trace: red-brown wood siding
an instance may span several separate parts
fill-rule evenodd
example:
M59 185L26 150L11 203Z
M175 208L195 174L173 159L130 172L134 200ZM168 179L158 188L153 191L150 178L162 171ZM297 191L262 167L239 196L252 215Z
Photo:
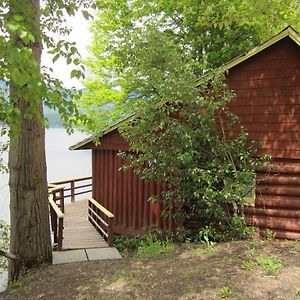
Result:
M261 142L259 146L262 152L269 153L275 158L300 158L300 50L299 46L294 43L290 38L285 38L242 63L229 70L228 80L230 88L236 92L236 98L229 105L230 110L241 117L241 123L249 133L251 138Z
M300 160L284 158L286 159L273 159L273 163L274 167L268 172L262 171L257 171L257 181L255 207L246 207L245 212L247 216L247 223L258 227L262 234L267 229L271 229L277 238L290 239L300 239L300 191L299 187L300 181Z
M276 167L267 174L261 171L257 172L257 182L255 207L246 207L247 220L249 224L257 226L262 233L265 229L271 229L277 238L283 238L296 239L300 238L300 117L300 48L290 38L286 38L266 49L244 62L230 69L228 76L229 87L235 91L236 96L229 106L231 111L239 116L242 124L248 132L252 140L261 141L258 146L260 154L271 153L273 163Z
M230 110L240 116L242 124L250 134L250 139L261 142L259 154L270 153L276 166L268 175L261 171L257 173L258 179L265 179L257 183L255 207L245 207L248 223L259 227L262 232L267 228L271 229L278 238L300 238L300 194L299 190L300 178L300 48L290 38L285 38L254 56L229 70L228 81L230 88L235 91L236 96L229 106ZM93 149L93 197L115 214L115 232L135 235L143 232L144 228L154 226L171 229L171 222L160 217L162 207L158 204L149 203L148 199L151 195L160 193L163 187L152 182L144 182L130 171L126 172L119 171L122 161L117 155L118 150L128 150L128 144L115 129L101 138L101 145L96 146L92 142L82 147Z
M94 198L115 215L114 222L114 232L129 235L143 234L144 230L153 226L164 229L172 230L172 222L161 217L162 208L159 203L150 203L148 200L151 195L159 195L163 189L163 186L152 181L146 182L142 180L130 170L125 172L121 170L122 160L117 154L118 150L113 150L101 149L108 147L108 144L102 144L92 151L93 193ZM119 141L123 142L122 148L127 148L126 143L119 135ZM115 138L119 134L114 131L111 135Z

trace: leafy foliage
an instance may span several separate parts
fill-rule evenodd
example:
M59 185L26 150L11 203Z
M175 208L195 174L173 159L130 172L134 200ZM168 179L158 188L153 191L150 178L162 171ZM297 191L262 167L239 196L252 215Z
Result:
M149 235L146 239L142 240L140 245L138 248L137 253L137 257L141 258L142 259L149 259L158 257L163 254L166 254L172 252L175 248L175 244L172 242L168 240L164 241L157 240L150 236Z
M79 97L75 90L66 89L61 81L53 77L53 69L44 67L40 71L40 62L36 61L33 49L34 45L42 44L53 57L54 62L61 57L74 66L71 77L84 78L84 68L81 62L79 54L74 43L69 42L66 38L70 31L66 24L66 16L75 14L76 10L83 9L84 16L89 17L88 9L93 6L93 2L85 0L75 1L55 1L49 0L43 2L40 12L32 7L29 1L2 1L0 13L0 52L1 56L0 73L0 81L6 85L1 86L0 99L0 120L9 125L10 133L14 134L19 130L21 114L16 102L20 99L24 99L28 105L23 118L28 119L35 117L41 122L45 122L40 109L40 99L48 107L56 109L60 114L68 131L80 116L76 104L67 99ZM37 12L41 16L40 21L34 22Z
M0 144L0 173L6 173L8 172L8 168L5 158L4 160L4 156L8 149L9 143L7 139L7 130L5 126L3 124L2 127L0 130L0 139L1 137Z
M168 1L152 0L147 2L139 0L105 0L98 3L99 14L97 19L93 22L92 29L94 40L90 50L91 55L86 64L92 74L85 82L87 89L80 102L92 121L87 125L87 130L100 131L106 126L138 110L137 103L140 99L141 95L140 87L148 81L150 87L153 82L163 78L149 75L156 65L158 72L165 64L165 60L168 55L173 55L175 51L167 52L168 48L163 45L170 40L176 48L197 77L227 62L233 58L251 49L262 41L267 39L289 25L299 28L299 2L292 0L261 0L258 5L254 0L194 1L189 0L177 1ZM170 91L167 80L164 84L166 92ZM148 95L143 95L147 99L152 99L153 91Z
M116 247L123 257L126 256L133 256L135 253L136 255L137 250L141 243L142 242L142 238L138 237L128 237L120 235L114 235L113 237L113 241L114 247Z
M240 230L230 230L244 227L243 212L243 199L245 186L252 186L256 168L264 164L263 159L254 159L255 145L249 144L247 133L243 131L229 139L228 134L238 121L226 108L228 104L234 96L225 84L223 76L214 73L208 78L204 77L196 87L197 76L220 63L207 58L210 48L198 51L193 39L184 39L186 29L180 22L175 26L171 17L173 10L166 12L162 11L163 3L152 1L144 5L142 11L136 5L140 1L120 1L101 8L100 18L95 25L95 44L92 49L97 57L93 63L97 64L97 76L92 82L96 91L101 93L101 102L95 102L95 94L91 93L94 102L93 107L98 104L100 108L93 113L93 118L104 117L100 114L107 114L107 118L116 119L133 111L137 112L121 129L122 135L129 141L132 152L123 154L123 158L127 161L126 167L133 168L137 174L145 180L152 180L166 184L166 189L161 196L166 216L176 207L172 216L183 221L184 225L194 221L221 231L234 232L233 236L240 234ZM216 23L213 28L217 28L219 32L234 29L236 25ZM101 110L106 104L106 99L114 105L111 112ZM203 27L212 35L207 43L211 45L216 36L211 28ZM229 217L232 207L236 216L240 212L241 219ZM100 121L98 129L104 125ZM232 49L231 55L236 54ZM153 201L159 200L153 197Z
M121 154L127 163L125 168L130 167L143 179L162 182L166 185L166 189L162 194L162 201L165 208L165 213L174 216L173 209L175 204L178 208L175 216L187 224L193 221L224 232L229 231L233 237L246 234L244 220L237 218L238 207L242 207L240 216L243 217L242 211L244 191L245 187L252 184L256 168L265 164L264 159L254 159L255 148L247 144L247 134L243 132L233 138L228 138L228 132L236 125L236 118L226 110L227 105L232 98L232 94L228 89L222 77L211 78L200 86L195 87L192 80L186 80L190 70L182 68L180 75L173 84L169 83L167 93L164 86L155 85L157 95L155 105L147 105L123 128L122 135L129 141L132 152ZM229 218L231 207L233 207L236 218ZM173 69L169 67L170 78L176 77Z
M9 226L5 224L1 219L0 221L0 250L4 251L8 251L9 247ZM0 256L0 276L3 271L3 270L7 269L7 261L5 257Z

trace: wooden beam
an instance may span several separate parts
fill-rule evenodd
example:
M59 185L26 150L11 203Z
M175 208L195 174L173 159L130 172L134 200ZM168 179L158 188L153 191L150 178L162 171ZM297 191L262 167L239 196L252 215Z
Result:
M51 194L49 198L49 202L56 214L58 218L63 218L64 216L64 215L57 205L54 201L53 199L53 195Z
M89 201L94 205L103 213L109 218L114 218L114 215L108 210L95 200L93 198L89 198Z

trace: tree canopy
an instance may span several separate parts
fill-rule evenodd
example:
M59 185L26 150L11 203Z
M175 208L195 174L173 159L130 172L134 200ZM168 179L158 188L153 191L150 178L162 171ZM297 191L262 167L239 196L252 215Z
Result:
M80 56L73 42L68 41L65 37L69 34L70 30L66 24L66 16L71 16L75 14L77 10L82 9L84 16L88 18L90 16L87 10L92 4L88 1L84 0L80 1L50 1L43 1L42 7L37 11L33 11L29 2L11 1L1 1L0 20L0 28L1 32L0 41L0 53L2 58L0 68L1 91L0 92L0 120L9 126L10 133L14 133L18 130L20 118L20 112L18 108L12 104L21 97L29 104L26 110L25 118L29 119L35 116L43 123L44 121L40 113L38 106L41 99L46 106L57 109L69 130L78 116L78 112L75 105L69 99L75 96L75 91L65 88L62 82L54 77L52 68L48 67L43 67L40 71L40 62L36 61L31 46L37 43L43 43L43 48L53 55L53 63L60 57L64 57L68 65L73 63L74 67L70 77L84 78L84 68L80 61ZM9 86L14 86L14 93L9 92ZM38 21L33 24L33 19L37 15Z
M180 55L180 59L198 77L239 55L246 52L263 41L290 25L298 29L299 3L293 0L261 0L258 6L255 0L235 1L228 0L216 1L207 0L199 1L184 0L180 1L162 1L120 0L116 1L106 0L98 3L99 13L91 28L94 36L93 43L90 49L90 56L85 63L92 75L85 81L87 89L80 103L94 122L94 126L87 127L88 130L98 131L110 123L123 118L130 113L139 109L138 103L149 103L149 99L154 99L153 90L148 93L141 90L153 70L163 64L162 59L166 57L164 52L169 47L162 44L172 42L172 46ZM149 55L152 59L150 65L143 60ZM152 78L158 83L165 78ZM174 51L169 54L173 55Z

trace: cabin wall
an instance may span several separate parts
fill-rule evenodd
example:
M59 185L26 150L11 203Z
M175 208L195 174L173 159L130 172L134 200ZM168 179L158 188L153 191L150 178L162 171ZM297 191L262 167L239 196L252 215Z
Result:
M159 203L150 203L148 200L151 195L160 195L164 187L152 181L146 182L142 180L130 170L125 172L120 170L123 162L121 158L117 155L118 150L112 150L102 149L102 147L107 148L107 145L102 145L92 151L93 193L93 198L95 199L115 215L114 222L114 232L129 235L135 235L142 234L147 228L154 227L165 229L172 230L172 223L166 219L161 217L162 207ZM113 136L117 139L114 132ZM125 148L125 144L121 147Z
M242 124L250 135L250 139L258 141L259 154L271 154L274 167L269 173L260 170L257 174L257 181L255 207L247 207L246 211L248 223L257 226L263 231L267 228L272 230L278 238L300 238L300 156L300 48L287 37L244 62L230 69L228 76L229 87L236 92L236 97L229 106L230 110L239 116Z
M285 238L296 239L300 238L300 122L300 48L287 37L247 60L230 69L227 77L230 88L236 92L236 98L228 105L232 112L240 116L241 124L248 132L252 140L259 141L259 155L267 153L271 154L274 167L267 174L264 170L257 171L257 181L255 207L247 206L245 210L248 224L258 226L261 232L268 228L272 230L278 238ZM151 195L160 193L164 187L153 182L144 182L131 171L124 172L120 170L123 161L117 155L118 150L128 151L128 145L115 129L101 138L101 145L90 144L85 147L93 149L92 157L93 165L93 197L103 205L115 214L115 232L131 235L141 234L146 227L156 226L160 228L172 229L172 224L160 216L163 207L156 203L149 203L148 199Z
M235 91L236 97L229 106L230 110L239 116L242 124L249 133L251 138L261 142L259 148L262 153L269 153L275 158L291 158L300 159L300 53L300 47L287 37L276 44L266 49L242 63L229 70L228 80L230 88Z

